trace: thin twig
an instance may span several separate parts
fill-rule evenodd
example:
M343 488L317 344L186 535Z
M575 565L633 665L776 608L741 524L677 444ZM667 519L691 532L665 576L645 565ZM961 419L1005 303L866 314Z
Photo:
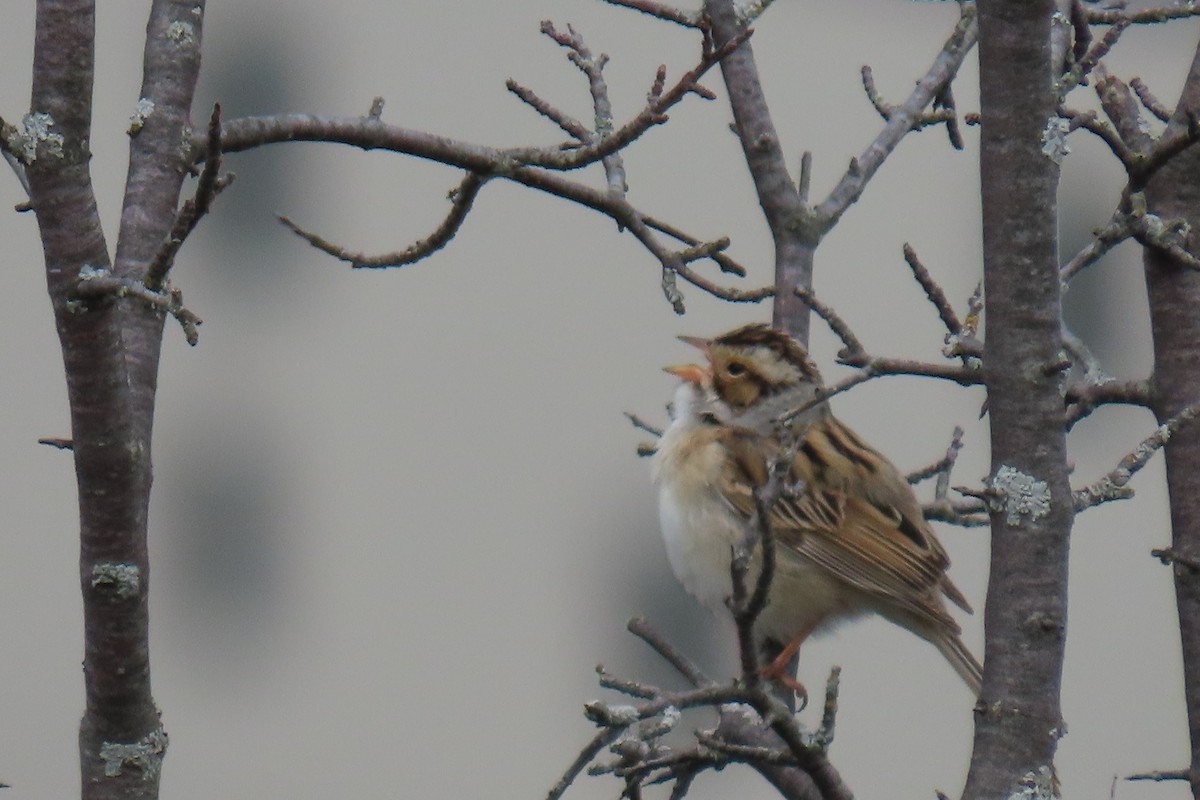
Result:
M702 671L691 660L663 638L651 625L645 618L636 617L627 622L627 629L648 645L693 685L699 687L708 686L712 683Z
M1112 9L1108 10L1091 8L1087 10L1087 19L1089 23L1098 25L1135 24L1153 24L1200 15L1200 7L1191 3L1184 4L1169 4L1136 11L1128 11L1121 9Z
M204 215L210 210L212 201L222 190L232 183L234 176L230 174L223 177L219 176L221 164L221 107L219 103L214 105L208 128L209 149L199 178L194 196L184 203L177 215L170 231L147 268L144 279L145 286L154 292L162 289L179 249Z
M1060 277L1064 284L1069 282L1072 278L1084 269L1094 264L1111 249L1132 235L1132 230L1128 222L1128 216L1119 208L1113 215L1109 222L1093 231L1094 238L1060 269Z
M511 78L506 81L506 88L538 113L553 122L566 133L581 142L586 142L592 133L580 122L543 99L532 90Z
M1150 551L1152 556L1156 558L1164 565L1178 565L1186 567L1193 572L1200 572L1200 560L1183 555L1168 547L1161 549L1153 549Z
M962 4L960 19L931 66L904 103L895 107L884 128L870 145L857 157L829 196L814 210L823 230L832 227L849 206L858 200L871 178L903 138L913 129L914 123L924 112L925 108L953 78L978 36L978 27L973 4Z
M844 348L839 354L839 359L844 363L853 363L858 359L866 356L865 350L860 341L847 324L834 309L818 299L810 288L797 287L794 292L803 302L827 324L832 332L842 341Z
M151 290L141 281L116 277L106 270L90 272L82 270L76 292L81 299L97 299L105 297L135 297L142 300L161 312L171 315L179 322L189 345L195 346L198 341L198 327L202 322L201 318L188 309L182 304L182 291L165 284L162 291Z
M447 245L458 232L471 209L475 198L489 178L473 173L468 173L456 188L447 193L451 203L451 209L440 225L428 236L413 243L403 250L379 255L369 255L359 252L352 252L302 228L288 217L278 214L277 219L294 233L304 239L312 246L338 259L351 264L354 269L383 269L410 265L430 256Z
M643 215L642 219L646 226L652 229L666 234L690 247L695 247L704 243L669 223L647 215ZM717 249L707 256L717 263L723 273L733 274L744 278L747 273L746 268L728 256L724 254L723 249ZM726 237L723 241L728 241Z
M838 383L823 388L810 400L776 417L774 423L785 426L804 412L867 381L884 376L906 376L935 378L952 381L964 386L978 385L984 382L982 370L965 366L937 364L904 359L870 357L860 364L856 364L858 371Z
M823 706L821 724L813 736L813 743L823 752L828 752L829 748L834 741L840 684L841 667L836 665L831 668L826 684L825 697Z
M945 454L937 461L927 466L911 472L906 475L906 480L911 486L937 476L940 484L942 475L947 475L955 463L962 444L963 429L956 425L952 433L952 440Z
M966 147L958 123L956 106L951 83L946 83L938 94L933 98L933 107L935 111L942 110L946 113L945 123L949 142L954 150L961 151Z
M653 0L601 0L611 5L629 8L660 19L678 24L688 28L702 29L704 24L702 15L693 11L689 12L671 7Z
M1132 781L1185 781L1190 780L1190 772L1186 769L1179 770L1165 770L1137 773L1126 776L1125 780Z
M984 503L978 499L960 500L944 499L922 505L922 513L927 520L944 522L962 527L984 527L990 525L990 519Z
M1078 59L1068 74L1064 75L1060 83L1060 98L1065 96L1070 90L1084 82L1089 74L1097 67L1100 61L1111 50L1130 23L1126 20L1119 20L1098 40L1093 42L1083 57Z
M713 296L730 302L745 303L756 303L775 296L775 290L773 286L767 286L754 289L739 289L732 287L723 287L703 277L688 266L681 264L672 270L689 283L703 290Z
M635 429L639 429L656 437L661 437L663 433L663 429L656 427L645 421L635 414L630 412L624 412L624 414L631 423Z
M699 731L696 735L697 741L702 745L727 757L730 761L750 763L769 764L788 766L793 766L797 763L794 756L789 750L752 745L745 745L730 742L721 737L709 732Z
M961 333L962 325L943 290L920 260L912 246L906 242L902 249L905 260L917 281L924 291L927 297L934 306L948 333L952 335L957 335Z
M579 753L548 793L547 800L559 800L576 779L587 767L598 754L622 735L625 729L615 727L601 730L593 738Z
M1144 107L1159 120L1163 122L1169 122L1173 114L1172 110L1160 102L1140 77L1135 77L1130 80L1129 84Z
M1154 454L1165 445L1180 428L1200 413L1200 402L1183 409L1156 429L1154 433L1147 437L1131 452L1122 459L1115 468L1095 482L1073 492L1075 513L1100 504L1133 496L1133 490L1127 486L1131 478L1146 465Z
M797 189L801 203L807 205L809 201L809 197L811 185L812 163L812 151L806 150L802 152Z
M1090 384L1067 385L1065 398L1068 403L1066 425L1067 431L1101 405L1129 405L1149 408L1153 397L1147 380L1128 380L1106 379Z
M585 145L604 140L613 133L613 112L603 71L608 61L608 55L594 56L579 33L569 24L567 34L559 33L549 21L543 21L541 28L542 32L569 50L569 58L587 78L594 111L594 133L585 131L581 139ZM610 192L624 197L627 187L623 159L617 151L605 156L602 160ZM654 105L660 98L664 88L666 74L664 66L659 66L651 92L647 98L648 107Z
M1059 109L1059 114L1069 122L1070 132L1081 128L1090 132L1102 140L1109 148L1117 159L1129 170L1137 158L1137 154L1129 148L1114 128L1110 124L1100 119L1097 113L1093 110L1081 112L1064 107Z

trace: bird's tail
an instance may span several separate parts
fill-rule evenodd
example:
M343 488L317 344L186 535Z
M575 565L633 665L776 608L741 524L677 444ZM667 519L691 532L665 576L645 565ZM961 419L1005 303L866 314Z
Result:
M980 663L966 647L960 636L956 635L938 636L932 641L935 645L976 696L980 694L982 682L982 667Z

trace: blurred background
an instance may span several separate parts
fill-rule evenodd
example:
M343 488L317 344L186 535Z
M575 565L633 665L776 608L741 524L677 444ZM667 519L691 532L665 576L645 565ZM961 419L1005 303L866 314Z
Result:
M431 260L396 271L356 272L309 247L275 222L276 212L353 249L389 252L426 235L443 217L456 171L396 155L296 143L227 158L238 179L184 249L173 276L204 323L196 349L167 323L156 426L151 545L154 690L171 740L162 790L170 798L494 795L541 798L593 733L581 704L600 695L592 668L678 687L678 681L623 629L627 618L642 613L718 678L735 673L733 631L693 603L673 581L658 535L654 491L624 410L662 424L673 384L659 367L693 357L676 334L710 335L770 315L767 306L730 306L685 287L689 314L677 318L660 294L658 263L604 217L496 180L488 185L459 236ZM659 63L672 81L696 62L699 44L689 32L592 0L287 2L211 3L204 31L204 68L193 116L201 124L219 100L227 117L289 111L361 116L379 94L387 122L496 146L558 143L561 133L504 91L511 76L582 120L592 119L585 80L537 25L574 23L593 50L613 57L606 72L619 121L638 112ZM0 775L10 799L68 797L78 793L76 729L83 704L75 489L70 455L35 444L39 436L69 436L64 384L33 216L0 213L6 283L0 302L0 504L4 515L0 580ZM1170 573L1148 554L1169 541L1161 466L1156 462L1135 479L1136 499L1086 513L1075 527L1060 773L1066 797L1185 798L1183 785L1112 784L1116 775L1186 765L1186 735ZM907 139L819 250L816 287L876 354L939 359L941 325L902 261L901 243L910 242L959 308L981 276L975 129L959 154L936 128ZM861 91L859 68L869 62L884 97L898 103L927 68L958 15L955 3L779 1L758 24L753 43L777 125L792 162L814 151L813 199L821 198L882 124ZM970 750L973 700L933 648L901 630L868 620L805 647L800 679L819 688L832 663L844 666L834 760L860 797L924 798L960 790ZM633 203L705 239L728 234L753 287L770 281L770 244L735 137L718 72L712 72L715 103L691 97L624 154ZM982 391L892 377L867 384L835 402L839 415L906 470L940 458L956 423L968 429L955 484L977 484L987 471L987 427L978 420ZM99 8L93 172L110 246L116 233L148 1L106 0ZM1069 322L1116 376L1145 377L1151 358L1138 248L1124 246L1076 280L1067 296ZM1111 157L1093 141L1074 137L1061 188L1064 259L1109 217L1124 181ZM1198 36L1194 22L1128 32L1107 63L1120 77L1142 76L1165 103L1176 99ZM1148 412L1104 408L1071 435L1078 484L1105 473L1154 426ZM34 12L12 3L1 31L0 113L11 122L27 112ZM969 645L981 653L988 533L940 526L957 581L981 613L963 620ZM692 797L772 798L772 790L748 769L730 769L697 782ZM978 108L974 54L954 87L962 112ZM814 323L813 353L832 379L837 341ZM614 778L582 778L569 797L616 798ZM0 208L24 198L12 177L0 180ZM685 732L712 722L700 715L684 721ZM602 186L598 168L576 175Z

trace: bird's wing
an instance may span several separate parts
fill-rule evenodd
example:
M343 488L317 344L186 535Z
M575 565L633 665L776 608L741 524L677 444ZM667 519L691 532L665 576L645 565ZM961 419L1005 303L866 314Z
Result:
M811 425L800 442L792 472L799 491L780 498L771 511L772 530L780 547L814 563L853 586L910 613L939 629L957 631L958 627L942 605L942 593L964 606L965 600L944 574L949 562L945 552L920 514L919 504L896 469L832 417ZM765 467L744 467L753 462L746 450L769 453L773 443L760 437L756 442L732 435L727 442L731 467L723 471L722 493L739 512L749 518L754 512L753 487L765 481ZM865 485L877 485L885 470L890 470L901 484L900 490L886 482L876 492L867 492ZM889 492L899 496L899 503L887 498ZM875 480L867 480L869 471Z

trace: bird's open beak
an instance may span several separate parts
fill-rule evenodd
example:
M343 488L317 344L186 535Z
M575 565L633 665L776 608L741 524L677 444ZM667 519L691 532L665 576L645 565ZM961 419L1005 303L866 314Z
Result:
M698 349L705 353L707 355L710 345L710 340L699 337L683 335L679 335L677 339Z
M709 373L707 369L699 365L693 364L684 364L664 367L664 371L673 375L683 380L697 385L701 385L707 380Z

